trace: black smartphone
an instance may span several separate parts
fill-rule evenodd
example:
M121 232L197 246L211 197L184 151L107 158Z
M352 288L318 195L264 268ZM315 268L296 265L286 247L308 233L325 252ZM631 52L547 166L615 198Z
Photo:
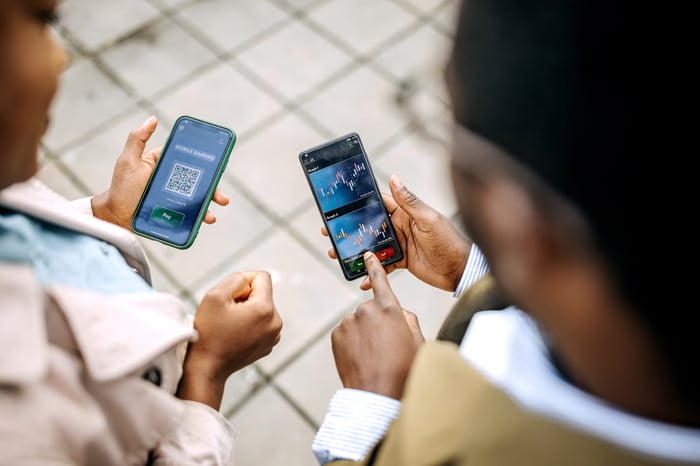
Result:
M362 254L368 250L374 252L384 266L401 260L403 255L390 218L383 201L366 152L358 134L353 132L304 151L299 154L299 159L339 261L343 274L348 281L367 274Z
M164 146L162 153L145 189L132 219L131 227L134 233L179 249L187 249L193 244L219 181L225 169L237 136L230 128L185 115L177 119Z

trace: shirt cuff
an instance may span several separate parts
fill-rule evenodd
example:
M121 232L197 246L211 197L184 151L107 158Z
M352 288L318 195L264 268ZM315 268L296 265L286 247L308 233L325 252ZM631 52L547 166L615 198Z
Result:
M453 295L456 298L460 296L462 292L468 288L475 282L484 276L489 272L489 267L483 254L476 244L472 244L465 269Z
M400 402L392 398L369 392L352 389L339 389L329 403L328 411L322 424L314 439L312 446L312 451L321 465L334 460L343 459L355 461L361 460L384 435L392 421L397 417L400 409Z

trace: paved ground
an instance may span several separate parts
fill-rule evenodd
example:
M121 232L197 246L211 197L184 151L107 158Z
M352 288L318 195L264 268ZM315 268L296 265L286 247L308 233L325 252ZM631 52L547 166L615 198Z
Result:
M182 252L144 240L154 268L156 287L177 293L194 305L206 289L231 270L268 269L273 275L276 303L285 323L282 340L270 356L229 379L223 410L237 428L237 465L314 466L310 443L331 395L340 385L332 360L329 333L342 316L367 298L355 282L345 282L336 263L327 258L328 241L319 234L321 222L297 159L299 151L353 130L362 136L383 190L394 172L418 195L451 218L456 210L447 176L446 151L451 120L441 74L451 38L458 0L123 0L117 1L67 0L62 3L58 33L72 56L53 110L52 125L45 140L40 178L70 199L92 194L108 186L113 164L129 131L153 114L161 121L152 145L161 145L177 115L188 114L224 124L236 130L239 138L220 186L233 198L228 208L214 208L219 222L203 228L193 248ZM390 277L402 305L420 315L425 335L432 338L452 300L451 294L429 288L401 270Z

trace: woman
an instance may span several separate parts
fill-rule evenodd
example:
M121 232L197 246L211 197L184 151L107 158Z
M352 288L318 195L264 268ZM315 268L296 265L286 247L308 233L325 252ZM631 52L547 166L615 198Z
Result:
M279 340L282 322L273 303L270 275L260 271L236 273L224 278L204 296L193 321L179 298L152 290L146 256L135 237L125 228L157 159L159 150L143 151L158 122L153 117L132 131L118 160L110 188L85 203L70 203L33 179L38 167L38 147L48 125L49 110L67 56L52 36L49 25L56 16L57 0L3 0L0 21L0 137L4 141L0 164L0 464L229 464L233 437L230 423L218 412L226 379L235 371L268 354ZM214 201L226 205L227 197L217 191ZM216 220L208 213L206 223Z

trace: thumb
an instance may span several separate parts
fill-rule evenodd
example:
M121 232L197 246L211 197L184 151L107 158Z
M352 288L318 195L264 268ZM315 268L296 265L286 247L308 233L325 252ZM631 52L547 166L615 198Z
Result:
M410 217L417 221L422 219L426 215L427 211L432 209L422 201L414 194L405 187L397 175L391 175L389 182L392 195L395 201L401 209L405 211Z
M422 333L422 332L418 318L416 314L406 310L403 310L405 319L407 323L413 337L415 343L418 345L424 342L425 338Z
M158 122L157 118L155 116L151 116L140 126L132 130L129 134L122 153L122 156L130 158L140 159L144 152L146 144L156 129Z
M237 272L229 275L217 283L212 289L215 289L223 295L221 296L227 296L237 301L246 299L249 295L251 291L250 280L245 273Z

